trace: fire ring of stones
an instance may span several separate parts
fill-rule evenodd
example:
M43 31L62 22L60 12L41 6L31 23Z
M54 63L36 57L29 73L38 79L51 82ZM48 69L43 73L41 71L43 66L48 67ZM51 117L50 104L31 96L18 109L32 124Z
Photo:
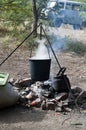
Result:
M57 112L71 112L74 107L75 109L77 105L78 107L86 110L86 91L84 91L80 88L79 87L75 87L71 88L70 92L63 92L57 93L59 92L54 92L54 93L49 90L49 89L51 86L49 81L41 82L39 81L35 82L30 79L26 78L28 79L24 79L17 81L16 81L12 79L9 80L9 83L11 83L16 91L19 93L19 97L18 104L23 106L27 108L36 107L38 107L42 109L43 110L53 110Z

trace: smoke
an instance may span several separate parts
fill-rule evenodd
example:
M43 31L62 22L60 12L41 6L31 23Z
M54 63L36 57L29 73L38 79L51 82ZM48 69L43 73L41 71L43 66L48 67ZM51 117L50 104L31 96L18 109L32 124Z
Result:
M67 37L63 37L63 38L54 34L52 34L51 39L52 40L50 40L52 44L52 48L53 48L55 52L60 52L66 50L67 46Z
M46 43L48 44L45 39L41 39L43 40L38 40L37 43L38 43L38 47L35 52L35 56L31 58L36 59L50 59L52 56L51 48L49 48L49 45L47 48ZM57 52L57 53L62 51L66 49L67 47L67 41L66 43L67 39L66 37L63 38L54 34L52 34L51 37L50 42L54 51Z
M43 40L39 40L37 41L38 43L38 47L35 53L35 56L32 58L37 59L50 59L48 49L45 44L46 42L46 40L44 38Z

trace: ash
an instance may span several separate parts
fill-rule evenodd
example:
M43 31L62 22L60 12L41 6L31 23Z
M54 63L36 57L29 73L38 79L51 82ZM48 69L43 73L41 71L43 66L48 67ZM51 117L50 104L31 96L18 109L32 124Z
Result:
M52 110L56 112L70 112L75 108L80 109L78 110L85 109L86 111L86 91L85 91L80 88L75 86L71 88L72 89L68 92L63 91L61 92L56 91L55 93L55 91L51 91L51 86L52 82L50 81L41 82L39 81L35 82L30 79L26 78L28 79L23 79L18 81L13 80L9 80L9 82L13 85L14 89L18 92L20 96L19 97L18 104L29 109L29 108L36 107L41 108L43 110Z

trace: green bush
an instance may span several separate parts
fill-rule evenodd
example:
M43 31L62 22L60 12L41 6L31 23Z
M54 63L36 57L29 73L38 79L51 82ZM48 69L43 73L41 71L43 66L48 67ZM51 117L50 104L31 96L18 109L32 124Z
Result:
M66 50L74 52L77 54L84 55L86 52L86 45L79 41L72 40L68 40L67 42L67 46Z

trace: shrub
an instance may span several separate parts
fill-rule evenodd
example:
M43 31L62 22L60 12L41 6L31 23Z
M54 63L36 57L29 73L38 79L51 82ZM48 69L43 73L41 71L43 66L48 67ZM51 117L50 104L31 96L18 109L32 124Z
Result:
M83 55L86 53L86 45L79 41L72 40L68 40L67 42L67 46L66 50L74 52L78 54Z

